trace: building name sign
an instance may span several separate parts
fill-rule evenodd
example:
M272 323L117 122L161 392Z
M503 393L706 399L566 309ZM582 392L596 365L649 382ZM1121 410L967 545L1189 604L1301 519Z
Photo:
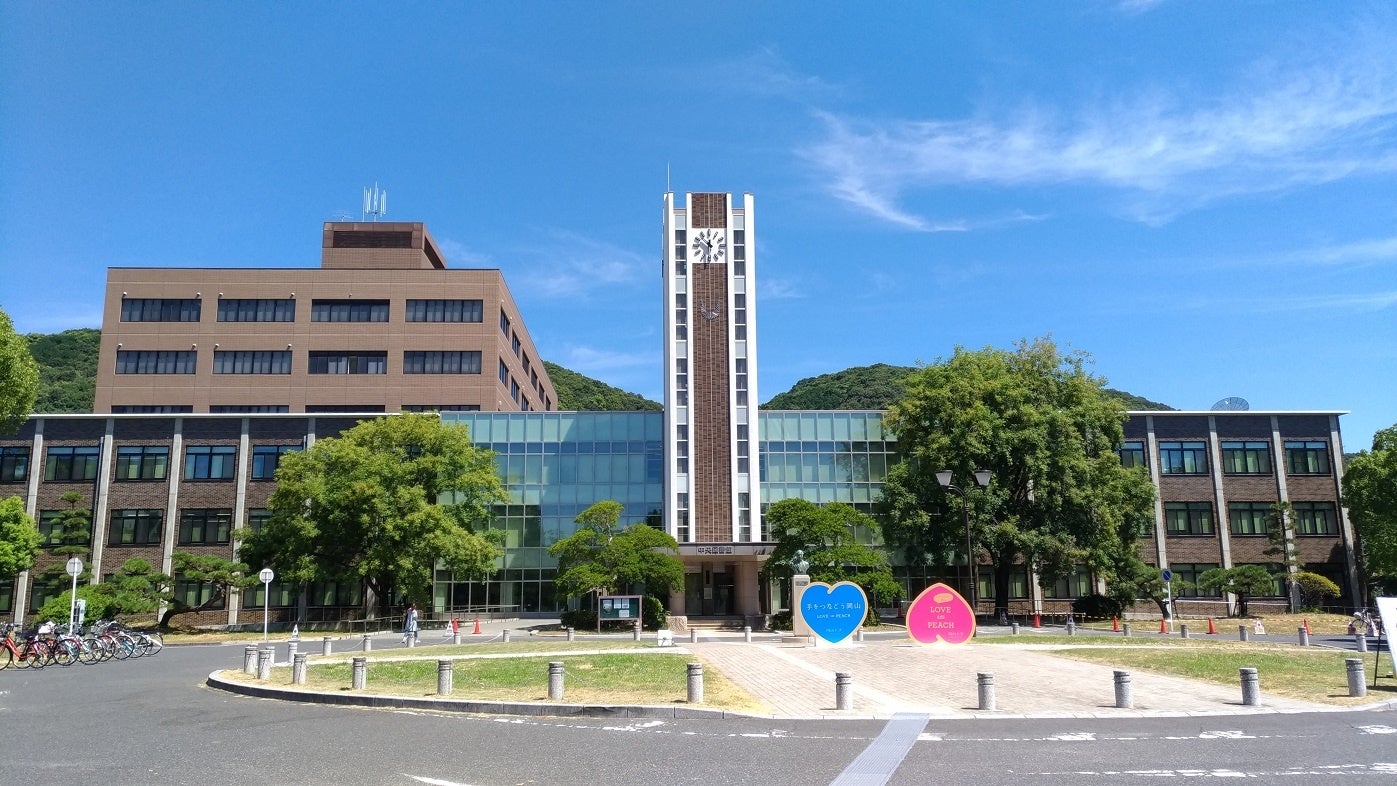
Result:
M680 545L680 555L693 556L763 556L771 553L773 547L769 545L741 544L706 544L702 545Z

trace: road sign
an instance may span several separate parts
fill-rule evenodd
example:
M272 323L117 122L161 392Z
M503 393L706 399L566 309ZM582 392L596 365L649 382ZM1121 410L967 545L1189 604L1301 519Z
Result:
M270 568L263 568L259 573L259 580L266 584L271 582L274 578L274 571Z
M1172 582L1173 574L1171 570L1166 569L1162 571L1162 576L1163 580L1167 583Z
M81 574L83 570L83 562L81 558L75 556L69 559L66 566L66 570L67 574L75 578Z

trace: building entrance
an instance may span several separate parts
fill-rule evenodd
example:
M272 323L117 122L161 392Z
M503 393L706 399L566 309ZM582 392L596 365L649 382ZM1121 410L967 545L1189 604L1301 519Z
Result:
M737 614L734 584L735 572L732 565L724 564L702 563L698 572L685 573L685 608L688 616L732 616Z

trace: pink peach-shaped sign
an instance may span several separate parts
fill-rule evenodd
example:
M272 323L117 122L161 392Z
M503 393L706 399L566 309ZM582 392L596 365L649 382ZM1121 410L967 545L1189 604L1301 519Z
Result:
M942 583L937 583L921 592L907 610L906 619L909 635L921 644L932 644L941 641L951 644L960 644L973 638L976 628L975 616L966 600L957 591Z

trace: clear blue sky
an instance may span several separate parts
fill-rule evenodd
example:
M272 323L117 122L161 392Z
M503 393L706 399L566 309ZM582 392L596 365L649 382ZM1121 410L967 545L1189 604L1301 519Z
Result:
M1255 409L1345 409L1346 448L1357 451L1397 418L1397 18L1393 4L1129 1L975 3L817 3L46 3L0 1L0 303L23 333L98 325L106 266L316 266L321 222L360 213L362 188L375 182L389 191L388 220L424 220L454 265L501 268L545 359L658 400L661 391L660 208L662 191L752 191L758 202L760 401L807 377L864 364L932 362L954 350L1046 335L1092 354L1109 384L1180 408L1205 409L1224 396L1245 396Z

